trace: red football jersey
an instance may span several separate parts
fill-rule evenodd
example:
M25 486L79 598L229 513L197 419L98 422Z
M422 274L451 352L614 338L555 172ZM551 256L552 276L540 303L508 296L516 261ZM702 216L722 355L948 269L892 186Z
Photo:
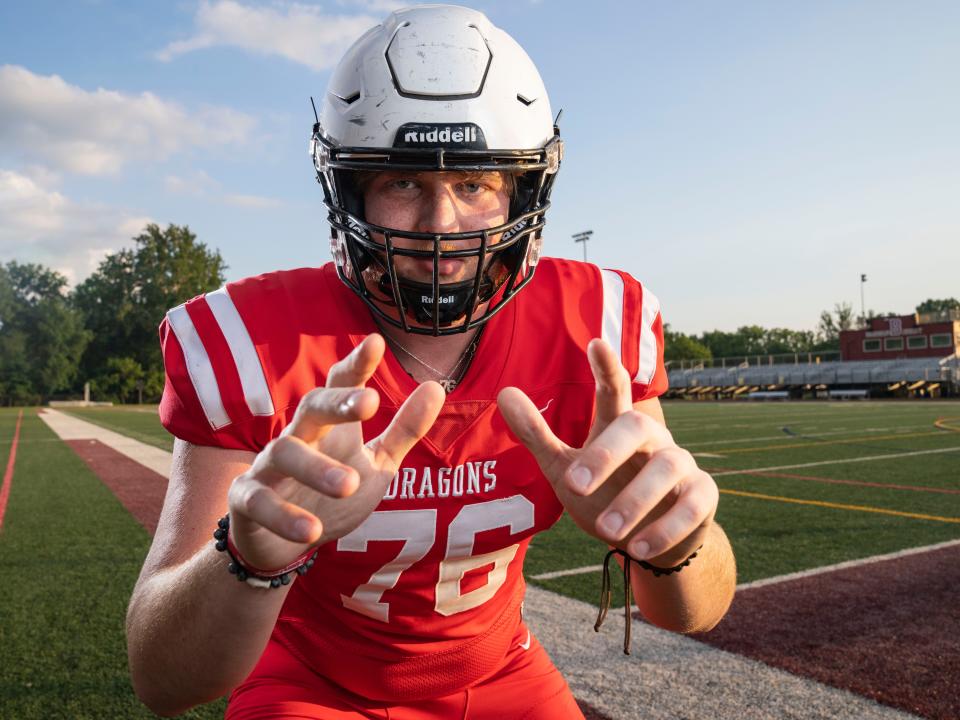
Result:
M531 537L555 523L563 509L530 453L512 436L496 406L496 393L506 385L521 388L538 406L555 434L569 445L582 446L593 418L595 385L584 350L590 339L601 336L618 349L633 382L633 401L659 396L667 389L659 301L630 275L576 262L544 258L531 282L487 324L467 373L447 399L433 429L410 451L376 511L355 532L321 547L315 570L294 582L273 635L311 668L354 692L377 700L402 701L444 695L475 683L497 669L517 631L524 588L522 562ZM167 376L160 412L163 425L176 436L196 444L259 451L283 430L304 393L324 384L329 367L377 328L367 307L340 281L332 264L323 267L272 273L236 282L171 310L160 328ZM380 411L363 426L365 440L379 435L416 384L389 350L369 384L381 394Z

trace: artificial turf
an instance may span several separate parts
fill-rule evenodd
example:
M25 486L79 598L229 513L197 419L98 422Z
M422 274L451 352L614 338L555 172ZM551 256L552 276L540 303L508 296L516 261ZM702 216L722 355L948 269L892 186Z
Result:
M6 580L0 603L0 719L60 718L102 720L106 718L154 718L135 696L129 680L124 633L125 609L149 545L150 537L84 463L41 422L33 409L24 412L9 504L0 537L0 574ZM6 410L0 412L0 460L5 468L16 413ZM184 718L223 718L224 704L219 702L188 712Z

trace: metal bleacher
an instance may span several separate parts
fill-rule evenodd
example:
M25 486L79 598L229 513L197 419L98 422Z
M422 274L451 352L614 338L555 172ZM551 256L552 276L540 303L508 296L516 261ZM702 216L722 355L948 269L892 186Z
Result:
M675 369L669 371L669 382L672 389L712 387L721 392L737 387L752 386L771 388L806 386L867 386L894 383L939 382L960 383L960 357L952 355L944 358L929 357L893 360L847 361L832 361L813 363L740 365L735 367Z

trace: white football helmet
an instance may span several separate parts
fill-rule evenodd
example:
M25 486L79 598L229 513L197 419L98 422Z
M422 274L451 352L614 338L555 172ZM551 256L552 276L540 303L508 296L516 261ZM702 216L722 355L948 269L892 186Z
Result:
M340 278L354 290L380 319L414 334L447 335L477 327L498 312L532 277L540 255L541 235L552 186L562 158L562 145L542 80L530 58L510 36L496 27L480 12L458 6L428 5L397 11L356 41L333 72L311 139L311 154L329 213L332 250ZM365 221L363 195L356 184L356 171L398 170L424 171L503 171L517 179L507 223L480 231L432 234L379 226ZM440 283L438 269L441 259L478 257L475 277L455 283ZM433 283L418 282L397 275L394 258L399 255L433 260ZM432 242L432 249L397 248L393 242L398 238Z

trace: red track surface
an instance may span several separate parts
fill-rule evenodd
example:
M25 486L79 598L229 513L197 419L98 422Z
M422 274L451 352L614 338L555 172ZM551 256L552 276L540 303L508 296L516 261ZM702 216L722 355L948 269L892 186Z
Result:
M151 535L155 533L167 485L167 479L115 450L96 440L68 440L67 443L88 466L110 489L125 507Z
M11 444L7 464L2 483L0 487L0 530L2 530L4 517L10 493L18 443L23 412L20 410L18 415L13 438Z
M834 686L843 688L930 719L960 718L960 604L957 594L960 583L960 545L930 552L746 590L738 595L729 614L714 631L699 637L704 642Z

